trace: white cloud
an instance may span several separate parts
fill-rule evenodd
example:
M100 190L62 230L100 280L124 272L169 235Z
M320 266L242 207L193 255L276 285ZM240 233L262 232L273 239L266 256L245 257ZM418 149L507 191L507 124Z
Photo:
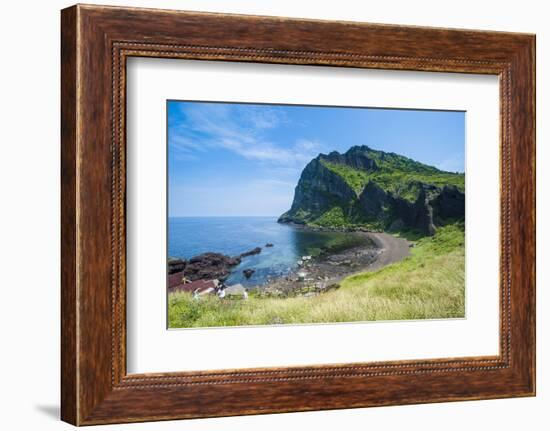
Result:
M257 106L253 107L249 105L242 111L243 118L251 124L256 129L269 129L274 128L289 121L283 111L277 111L266 106Z
M269 141L265 137L265 131L290 123L283 111L276 110L266 106L241 106L226 104L188 104L180 107L182 120L179 124L170 124L169 137L170 146L178 152L187 154L198 151L203 151L206 147L223 148L233 152L247 159L288 166L302 165L315 157L317 150L321 147L318 142L304 139L297 139L293 145L285 147Z
M298 150L307 151L317 151L321 149L321 145L318 141L314 141L305 139L298 139L295 144L295 148Z

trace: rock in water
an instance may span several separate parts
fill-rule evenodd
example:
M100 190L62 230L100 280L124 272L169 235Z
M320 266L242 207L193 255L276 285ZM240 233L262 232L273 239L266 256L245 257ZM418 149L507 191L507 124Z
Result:
M262 249L259 247L257 247L253 249L248 251L241 254L240 255L241 259L243 257L245 257L258 254L260 253Z
M243 275L244 275L246 279L249 279L255 271L254 269L244 269L243 271Z
M229 276L232 267L238 265L241 261L240 257L232 257L218 253L209 252L190 258L185 267L185 275L189 280L193 281L201 279L207 280L216 279L223 280Z
M271 243L267 243L266 242L265 247L270 248L268 247L272 247L275 246Z
M442 171L436 168L393 153L374 150L366 146L351 147L344 155L334 151L327 155L321 154L315 158L304 168L295 190L294 200L290 209L277 220L282 223L293 223L343 229L350 226L367 226L369 230L403 230L412 229L426 235L434 235L437 226L450 221L464 221L465 213L464 174Z
M180 272L184 270L187 264L187 261L183 259L169 257L168 260L168 274L172 274Z

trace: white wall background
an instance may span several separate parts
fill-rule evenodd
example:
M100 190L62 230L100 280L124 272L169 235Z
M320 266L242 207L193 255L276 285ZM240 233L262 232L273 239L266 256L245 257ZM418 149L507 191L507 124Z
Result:
M71 428L57 419L59 407L59 179L59 10L71 4L67 1L53 0L42 2L4 2L0 19L2 62L0 69L0 203L0 324L2 339L0 359L0 428L12 430L25 429L60 430ZM103 1L107 4L358 21L528 32L537 33L537 55L538 225L538 397L532 398L272 415L98 427L94 429L179 430L254 430L307 429L326 430L393 429L450 431L486 427L502 430L530 429L539 430L547 429L550 418L550 320L548 316L550 297L545 291L550 275L544 265L550 258L550 226L544 223L550 216L550 170L543 170L550 162L550 152L546 145L550 128L546 120L550 115L550 39L549 14L543 1L472 1L448 2L420 0L412 1L362 2L350 0L330 1L266 0L261 1L231 0L135 0Z

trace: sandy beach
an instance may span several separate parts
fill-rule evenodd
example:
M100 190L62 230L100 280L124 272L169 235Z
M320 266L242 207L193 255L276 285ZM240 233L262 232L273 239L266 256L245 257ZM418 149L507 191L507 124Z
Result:
M270 280L265 284L258 287L258 295L263 296L301 296L306 295L311 296L339 288L338 283L344 278L354 274L377 270L405 258L410 252L410 244L407 240L385 233L361 232L350 232L350 235L360 235L370 239L371 247L360 246L302 261L299 267L288 275Z

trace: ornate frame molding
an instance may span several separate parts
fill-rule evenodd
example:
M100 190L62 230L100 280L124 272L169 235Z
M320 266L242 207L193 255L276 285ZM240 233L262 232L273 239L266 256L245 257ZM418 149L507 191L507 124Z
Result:
M517 34L344 23L92 6L76 6L62 11L62 266L62 419L74 424L89 424L382 405L534 395L534 240L534 36ZM125 275L126 123L126 59L131 56L388 69L494 74L500 76L501 120L501 211L500 354L495 357L442 358L433 360L343 364L320 366L126 375ZM252 390L263 394L263 400L241 400L238 395ZM216 401L224 395L240 401L230 406ZM322 36L336 31L342 36L336 43ZM255 37L254 29L267 26L270 31ZM319 34L321 42L308 42L306 35ZM304 390L311 394L306 401L299 396ZM530 216L519 220L519 213Z

